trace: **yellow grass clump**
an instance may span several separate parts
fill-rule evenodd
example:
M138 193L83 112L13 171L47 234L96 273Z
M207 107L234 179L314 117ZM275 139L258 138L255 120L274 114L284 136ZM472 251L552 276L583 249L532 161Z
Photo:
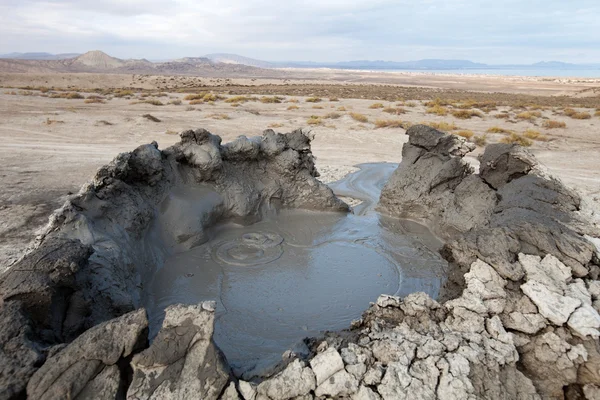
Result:
M518 113L516 116L517 119L526 120L532 121L542 116L541 112L537 111L526 111L524 112Z
M431 114L433 114L441 116L446 116L448 113L448 109L440 105L434 105L432 106L431 106L426 109L426 113Z
M228 120L231 118L226 114L212 114L207 117L218 120Z
M482 135L478 136L474 136L471 141L477 145L477 146L482 147L486 145L487 143L487 136L485 135Z
M273 123L267 126L270 128L279 128L284 126L284 124L282 123Z
M400 107L387 107L382 110L382 111L390 114L397 115L405 114L407 112L404 108Z
M547 136L544 135L539 132L532 129L527 129L523 134L524 137L528 139L540 141L546 141L548 140Z
M566 108L563 112L564 115L568 116L573 119L577 119L581 120L585 119L589 119L591 118L591 114L587 112L579 112L571 108Z
M322 101L322 99L318 97L312 97L308 98L304 101L311 103L317 103Z
M488 128L486 132L488 133L492 133L509 134L514 132L508 129L496 126L490 128L489 128Z
M113 92L114 97L119 97L117 98L132 96L134 95L134 92L131 90L119 90L115 92Z
M322 121L321 117L320 117L313 115L307 119L307 124L310 125L319 125L323 122Z
M564 122L553 120L547 120L543 122L542 126L547 129L566 128L566 123Z
M337 108L337 111L347 111L347 109L343 106L341 106Z
M333 97L329 98L329 101L332 102L338 102L339 100L340 99L336 97Z
M350 113L351 118L359 122L365 123L368 122L368 118L363 114L357 113L352 112L354 113Z
M300 108L296 105L291 105L287 107L287 110L296 110Z
M405 129L405 124L403 121L399 120L376 120L375 123L375 127L378 128L401 128Z
M261 102L267 104L276 104L280 103L285 99L279 96L264 96L259 99L260 101Z
M461 128L457 127L454 123L448 123L443 121L441 122L422 122L423 125L426 125L438 130L447 131L457 130Z
M527 138L524 137L516 133L512 133L508 136L504 137L499 141L502 143L514 144L518 144L522 146L527 147L531 146L533 142Z
M462 119L469 119L473 117L482 117L482 116L481 112L474 110L457 110L452 112L452 114L455 118Z
M470 139L474 136L474 132L473 132L469 130L460 130L453 133L466 139Z
M258 99L257 98L250 96L235 96L225 99L224 101L227 103L244 103L250 101L255 101Z
M370 109L379 109L384 108L384 105L381 103L374 103L369 106Z

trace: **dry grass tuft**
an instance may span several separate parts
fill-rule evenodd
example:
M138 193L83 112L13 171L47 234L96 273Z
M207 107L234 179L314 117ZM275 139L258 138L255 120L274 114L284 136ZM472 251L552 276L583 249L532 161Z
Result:
M341 112L346 111L348 110L343 106L341 106L337 108L337 111L343 111Z
M440 116L445 116L449 113L447 108L440 105L434 105L426 109L426 113L430 114L434 114Z
M176 99L169 102L169 104L173 105L177 105L177 106L182 104L182 100L178 99Z
M228 120L231 118L226 114L222 114L223 113L219 114L211 114L206 117L214 119L219 120Z
M322 101L322 99L317 97L312 97L308 98L304 101L311 103L317 103Z
M507 134L514 133L511 130L496 126L490 128L485 132L490 133L494 133Z
M407 107L411 107L412 108L417 106L417 103L412 101L410 101L403 104Z
M384 105L381 103L374 103L369 106L369 109L379 109L384 108Z
M562 128L566 128L566 123L564 122L553 120L547 120L543 122L542 126L547 129L553 129Z
M459 136L463 137L468 140L472 138L474 136L474 132L473 132L469 130L460 130L453 133Z
M528 139L540 141L547 141L548 137L544 135L539 132L532 129L528 129L523 133L523 137L527 138Z
M329 101L332 102L338 102L339 100L340 99L336 97L333 97L329 98Z
M341 117L343 115L336 112L332 112L327 114L322 118L327 119L337 119Z
M365 123L368 122L368 117L363 114L352 112L354 113L350 113L351 118L359 122Z
M187 106L185 110L186 111L192 111L196 110L196 108L192 106Z
M96 125L100 125L109 126L115 125L114 124L108 121L104 120L100 120L96 122Z
M591 118L591 114L587 112L578 112L575 110L571 108L566 108L563 112L564 115L568 116L573 119L577 119L582 120Z
M278 96L264 96L259 99L261 103L270 104L277 104L282 102L285 98Z
M194 99L196 100L191 100L189 103L189 105L195 105L202 104L205 102L201 99Z
M56 120L48 118L45 119L44 124L48 125L59 124L64 124L65 122L61 120Z
M255 97L249 96L234 96L224 100L226 104L227 103L244 103L250 101L254 101L259 100Z
M60 93L55 93L50 95L49 97L52 98L74 99L84 99L84 96L79 93L75 92L64 92Z
M407 112L404 108L400 107L387 107L382 110L382 111L390 114L397 115L405 114Z
M445 131L449 131L461 129L453 123L442 122L444 121L441 122L423 122L420 124L425 125L426 125L438 130Z
M400 120L376 120L375 123L375 127L378 128L399 128L408 129L405 122L404 122Z
M314 109L321 109L325 108L323 106L315 105L311 107Z
M516 116L517 119L526 120L532 121L542 116L541 112L537 111L526 111L524 112L518 113Z
M134 94L135 93L131 90L125 90L121 89L123 90L118 90L114 92L113 93L114 97L119 97L117 98L133 96Z
M530 147L533 143L532 141L516 133L512 133L508 136L504 137L500 140L501 143L516 144L526 147Z
M482 113L476 110L455 110L457 111L452 111L452 116L459 119L469 119L473 117L483 117Z
M307 119L307 124L310 125L318 125L322 124L322 120L321 117L313 115Z
M170 135L177 135L178 133L177 131L173 130L167 130L165 133L165 134Z
M84 101L84 103L88 104L92 104L96 103L103 104L105 103L104 98L104 97L96 95L89 95Z
M268 125L269 128L279 128L285 126L285 124L281 123L273 123Z
M300 108L296 105L291 105L287 107L287 110L296 110Z

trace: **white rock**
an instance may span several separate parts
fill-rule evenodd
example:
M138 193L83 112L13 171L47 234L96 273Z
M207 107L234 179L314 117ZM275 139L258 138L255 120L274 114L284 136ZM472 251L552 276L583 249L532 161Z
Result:
M359 383L356 378L344 370L341 370L330 377L318 386L315 391L315 396L328 396L332 397L341 396L347 396L357 392Z
M600 387L590 384L588 384L583 387L583 392L586 400L600 400Z
M564 294L569 297L575 298L581 300L582 304L586 304L591 305L592 303L592 297L588 291L586 287L585 282L581 279L576 279L573 283L568 284Z
M530 280L521 286L522 291L527 295L538 308L539 312L545 317L553 323L560 326L566 322L575 309L581 305L581 301L573 298L560 295L555 292L551 291L545 286L539 282Z
M599 299L600 297L600 281L592 280L587 282L588 288L588 290L594 300Z
M380 383L384 372L384 368L380 362L376 362L373 366L369 367L363 378L363 382L367 385L373 386Z
M310 361L310 365L316 377L316 385L319 386L330 377L344 368L344 364L342 358L336 349L331 347L323 352L318 354Z
M223 393L220 399L223 400L240 400L240 398L235 386L235 382L231 382L229 386L227 388Z
M258 397L263 396L273 399L287 399L307 394L316 387L315 382L315 376L313 372L310 368L304 366L300 360L294 360L281 372L272 378L261 383L257 388Z
M361 385L357 393L352 396L352 400L380 400L381 398L379 395L369 388L365 387L366 386Z
M507 315L503 315L502 318L503 325L507 328L518 331L530 334L535 334L546 326L546 319L542 315L538 314L532 314L530 313L526 314L518 312L513 312Z
M551 291L561 295L566 287L566 282L572 277L571 269L563 264L555 256L548 255L542 259L539 256L527 255L520 253L518 257L521 264L526 273L526 281L536 281L541 283Z
M600 333L598 330L600 327L600 316L596 310L589 304L585 304L573 312L569 319L567 324L575 334L581 337L590 336L596 339L600 337Z
M256 393L257 395L256 389L253 384L250 383L242 380L241 379L238 383L239 390L244 400L254 400L256 397Z

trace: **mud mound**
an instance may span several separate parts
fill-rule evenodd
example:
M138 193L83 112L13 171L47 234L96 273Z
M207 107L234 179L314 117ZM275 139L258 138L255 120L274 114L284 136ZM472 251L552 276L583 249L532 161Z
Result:
M425 221L446 240L443 254L450 263L444 303L420 292L405 297L383 296L349 330L306 341L310 351L303 355L287 352L279 371L257 383L235 379L213 339L215 303L169 306L157 336L148 346L148 319L140 307L145 285L172 250L188 249L206 241L206 229L221 219L256 221L264 209L272 206L337 211L349 210L317 177L308 139L300 130L284 136L267 130L261 139L242 138L225 145L205 130L183 132L181 142L161 152L154 143L120 155L53 216L37 247L0 278L0 398L52 398L279 399L345 398L362 399L446 398L596 398L600 392L600 293L598 251L587 239L598 232L582 209L581 199L543 171L531 154L517 146L490 145L482 157L480 174L475 174L462 158L471 148L463 139L419 125L408 130L409 142L403 147L403 160L382 192L379 209L386 214ZM219 256L245 265L256 257L275 257L278 237L253 234L223 248Z

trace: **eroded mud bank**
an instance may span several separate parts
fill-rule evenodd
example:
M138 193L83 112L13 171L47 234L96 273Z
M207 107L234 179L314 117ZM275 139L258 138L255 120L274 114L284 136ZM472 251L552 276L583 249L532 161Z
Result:
M276 205L285 208L345 213L349 208L317 180L308 138L300 132L280 136L268 131L260 140L242 138L226 145L204 130L184 132L181 143L162 151L150 144L119 156L54 215L37 248L0 278L0 367L1 397L6 398L209 398L264 400L330 398L379 399L429 398L594 399L600 394L600 294L597 216L587 210L583 199L546 173L529 152L515 145L490 145L482 156L479 175L461 158L472 149L463 139L419 125L408 130L409 141L403 148L403 160L384 187L378 209L386 215L423 221L446 241L441 253L449 263L449 279L439 302L422 292L405 295L401 288L405 270L400 278L400 296L383 295L349 329L304 342L308 351L287 351L278 371L256 383L235 378L213 339L215 317L219 315L219 305L212 302L168 307L157 335L149 344L147 312L140 308L160 266L175 255L205 246L213 264L225 259L226 268L252 269L252 259L283 260L286 233L270 226L262 232L225 229L219 241L217 221L257 222L257 217ZM402 243L386 243L380 230L395 231L378 219L378 236L352 244L401 248ZM344 222L368 214L369 204L355 216L337 215ZM185 201L197 195L207 201ZM406 263L420 270L414 259ZM240 291L231 290L235 302ZM341 230L352 238L352 230ZM190 197L186 190L198 191Z

